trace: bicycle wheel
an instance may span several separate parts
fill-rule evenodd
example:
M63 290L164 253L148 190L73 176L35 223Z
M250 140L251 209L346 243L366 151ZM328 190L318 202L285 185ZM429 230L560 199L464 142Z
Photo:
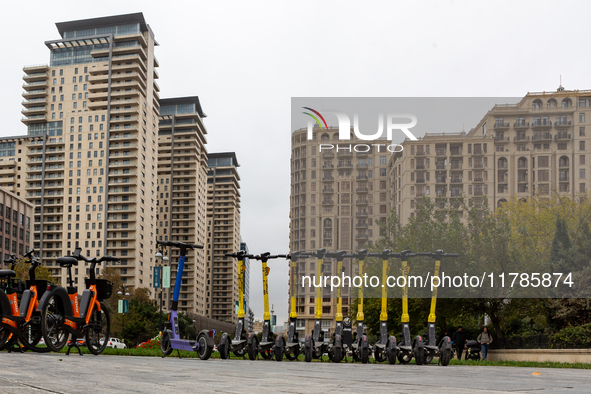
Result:
M33 319L24 329L20 340L26 349L36 352L43 353L51 351L50 347L39 347L37 346L43 335L42 326L40 319ZM35 318L38 314L34 316Z
M64 327L65 314L61 308L59 308L57 301L55 297L51 297L45 305L44 305L41 316L41 325L42 333L46 345L51 351L58 352L65 346L70 335L68 331Z
M85 331L86 343L90 352L95 355L98 355L102 353L106 347L108 343L110 335L110 315L108 310L105 305L101 303L100 306L101 311L95 310L92 312L88 326Z
M0 327L0 350L2 350L10 337L10 332L7 328L3 327Z

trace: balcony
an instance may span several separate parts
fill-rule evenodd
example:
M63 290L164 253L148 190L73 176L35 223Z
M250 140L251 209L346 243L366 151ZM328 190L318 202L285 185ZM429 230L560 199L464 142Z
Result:
M34 81L22 85L23 89L27 91L36 90L44 88L46 88L48 85L46 80L41 80L43 81Z
M334 201L332 200L323 200L321 205L330 206L334 205Z
M546 119L541 119L543 120L535 120L532 124L532 126L534 129L547 128L552 126L552 122L551 121Z
M368 204L368 200L366 199L359 199L356 201L356 205L366 205Z
M554 125L557 127L567 127L571 125L571 121L569 120L559 120L554 123Z
M360 187L356 189L356 192L359 193L366 193L370 190L368 188L364 187Z
M323 157L334 157L334 153L331 151L324 151L322 154Z
M436 183L446 183L446 177L444 176L440 176L436 177Z
M451 181L451 183L455 183L458 184L462 183L462 178L452 178Z
M510 126L510 124L503 121L499 121L495 122L494 126L493 126L495 130L505 130L509 128Z
M530 125L530 123L529 122L521 121L516 121L513 126L515 130L516 129L519 129L523 130L524 129L528 129Z
M328 188L326 187L322 189L322 193L334 193L334 189L332 188Z
M26 116L28 116L38 114L44 114L46 110L46 107L44 106L37 106L35 107L29 107L22 110L21 113Z
M339 163L338 166L338 168L353 168L353 167L352 163Z
M368 164L366 163L360 163L355 167L360 168L367 168L368 166Z
M352 152L346 150L344 151L339 151L337 152L337 156L344 157L348 156L352 156Z
M424 156L426 155L425 150L420 150L418 148L415 154L415 156Z
M456 163L452 162L451 165L451 169L453 170L457 170L462 169L462 164L460 163Z
M550 141L552 140L552 136L550 133L546 132L547 133L542 133L534 134L533 138L532 136L532 141Z
M44 89L36 89L34 90L30 90L22 94L22 97L29 100L36 98L40 98L42 95L44 99L46 94L46 90Z
M326 182L330 182L334 181L335 178L331 176L326 176L322 178L322 181Z
M559 133L554 136L555 141L556 140L571 140L571 134L561 133Z
M474 180L475 183L480 183L484 182L484 179L481 177L475 177Z
M366 180L368 179L368 175L359 175L355 178L358 180Z
M356 213L356 217L367 217L368 215L367 211L360 211Z
M417 164L415 168L417 170L423 170L425 169L425 165L423 164Z
M321 168L326 169L333 169L334 167L334 165L332 164L326 164Z
M559 178L559 182L569 182L569 176L567 175L560 175Z
M436 169L439 170L445 170L446 168L445 162L436 162Z
M462 156L462 149L456 148L451 148L450 151L450 155L453 156Z
M425 178L417 178L416 181L416 183L425 183Z
M530 139L530 137L529 136L521 135L517 135L513 140L517 142L520 141L529 141Z
M435 149L436 155L437 156L446 156L446 149L444 148L437 148Z
M365 222L360 222L356 224L356 228L368 228L368 224Z
M496 144L497 143L506 143L510 142L510 138L509 137L505 137L495 136L494 140Z

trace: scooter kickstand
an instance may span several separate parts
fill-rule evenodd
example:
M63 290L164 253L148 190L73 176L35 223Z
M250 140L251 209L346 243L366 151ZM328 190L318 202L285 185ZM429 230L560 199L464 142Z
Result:
M180 359L181 357L179 349L176 349L177 351L178 358Z

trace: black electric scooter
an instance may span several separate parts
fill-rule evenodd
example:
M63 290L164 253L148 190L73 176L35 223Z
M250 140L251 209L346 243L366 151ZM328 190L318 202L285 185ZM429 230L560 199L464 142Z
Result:
M435 312L436 312L437 287L433 287L430 311L427 324L428 326L428 333L426 338L427 342L424 346L426 351L425 364L430 364L434 357L439 357L439 364L446 366L450 363L452 353L451 340L448 336L444 336L441 340L439 344L437 344L436 339L435 324L436 318ZM433 277L439 277L439 271L442 258L453 257L459 257L459 254L455 253L446 253L442 250L438 250L435 252L417 253L418 256L425 256L435 260L435 268Z
M298 268L298 264L297 260L300 258L310 257L312 253L295 251L286 257L290 259L290 312L289 327L286 341L283 336L277 336L274 350L276 361L282 361L284 355L288 360L292 361L297 359L301 351L301 345L299 341L299 337L297 331L297 309L296 304L297 296L296 287L297 289Z
M355 361L360 361L365 364L369 362L369 349L370 347L367 335L365 330L363 306L364 296L363 285L359 286L357 302L358 302L358 309L356 319L356 331L354 340L352 347L353 357ZM358 261L359 271L358 275L362 277L365 273L365 259L368 253L366 249L358 250L358 253L354 255Z
M304 343L304 353L306 362L311 362L313 358L322 360L322 356L328 349L328 344L324 342L324 333L321 328L322 316L322 286L318 286L316 294L315 320L313 332L314 333L306 335ZM326 249L319 249L311 254L313 256L317 258L317 272L316 277L319 281L322 279L323 265L323 260L326 254Z
M226 256L232 257L238 260L239 301L238 312L238 322L236 326L234 338L232 341L227 333L223 333L223 334L218 345L218 351L222 359L228 359L231 350L237 357L244 357L247 353L247 343L249 334L246 330L245 323L244 296L244 280L245 266L243 262L245 258L254 258L255 256L248 254L242 250L235 253L225 253Z
M269 251L253 257L256 260L260 260L262 263L263 287L264 305L263 330L260 343L258 337L253 333L249 333L247 343L247 351L250 360L255 360L259 352L263 358L268 360L273 357L275 349L276 336L271 329L271 315L269 309L268 282L268 275L271 269L267 265L268 259L282 258L286 258L288 255L271 255ZM276 357L282 359L283 355L278 353Z

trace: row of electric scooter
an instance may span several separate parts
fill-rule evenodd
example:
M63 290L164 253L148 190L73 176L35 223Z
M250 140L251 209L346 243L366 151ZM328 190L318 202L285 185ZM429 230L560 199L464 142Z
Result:
M222 359L229 359L230 352L239 357L248 356L250 360L256 360L259 354L263 359L296 360L302 352L306 362L323 358L325 353L332 362L341 362L350 352L355 361L368 362L371 354L376 362L400 363L407 364L414 358L417 364L427 364L437 357L441 365L448 365L452 356L451 338L445 336L437 344L435 330L437 287L433 288L430 312L428 319L428 333L426 337L419 335L411 340L408 306L408 287L403 287L402 306L402 340L398 343L395 336L389 336L387 324L387 299L386 288L382 287L380 322L380 331L377 342L371 346L365 329L363 306L363 286L358 289L358 312L356 317L357 329L349 341L343 330L347 324L343 316L341 287L337 288L336 330L329 341L325 341L322 326L322 288L317 286L314 329L301 343L297 333L296 286L298 275L298 259L317 258L317 277L321 277L324 271L323 260L327 258L337 259L337 274L342 272L344 258L357 259L360 276L366 272L365 258L382 258L382 283L386 283L389 270L389 260L393 258L401 259L402 274L406 279L409 271L408 258L422 256L436 260L434 275L438 276L442 258L459 257L454 253L445 253L441 250L424 253L412 253L408 251L394 253L390 250L385 250L380 253L369 253L364 249L356 253L338 252L327 252L324 248L313 252L294 252L288 255L272 255L268 252L258 255L248 254L244 251L225 254L238 260L239 299L238 322L233 338L224 332L216 348ZM269 311L268 282L269 269L267 261L279 258L290 259L291 303L289 326L287 337L274 334L271 329L271 315ZM161 349L164 356L171 354L173 349L198 351L200 359L209 359L214 347L213 331L204 330L199 333L197 342L181 340L176 313L176 306L186 251L202 246L165 241L158 244L181 248L178 271L169 322L161 340ZM244 293L245 258L262 261L264 307L263 330L260 341L255 333L247 331L245 325Z
M68 354L73 346L81 354L79 343L85 343L91 353L97 355L103 352L107 345L110 334L110 313L101 301L108 299L112 293L112 283L105 279L95 279L96 265L104 261L119 261L118 258L106 256L99 258L87 258L81 254L81 248L76 248L72 255L58 258L57 263L68 270L68 286L64 288L37 278L34 271L42 264L31 249L19 260L13 253L6 257L3 263L10 265L10 269L0 270L0 349L17 350L22 352L24 349L39 352L60 351L69 343ZM89 277L85 281L86 288L80 298L72 276L72 267L77 266L79 261L89 264ZM16 278L15 267L19 264L31 264L28 271L29 279L24 283Z

